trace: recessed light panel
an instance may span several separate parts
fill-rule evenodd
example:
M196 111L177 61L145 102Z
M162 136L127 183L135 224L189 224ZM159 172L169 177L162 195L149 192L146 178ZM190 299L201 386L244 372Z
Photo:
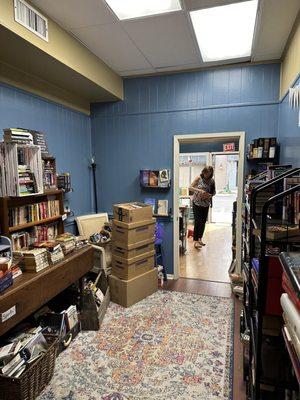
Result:
M112 10L117 16L121 20L136 18L159 14L175 11L181 10L180 0L106 0L107 3Z
M202 57L204 62L208 62L247 57L251 55L251 51L255 24L257 11L257 0L251 0L238 3L198 10L190 12L192 22Z

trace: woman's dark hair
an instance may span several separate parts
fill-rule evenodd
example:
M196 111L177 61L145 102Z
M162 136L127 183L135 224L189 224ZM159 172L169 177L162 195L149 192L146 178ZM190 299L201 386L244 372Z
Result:
M213 177L214 171L213 167L211 166L205 166L202 170L200 175L202 179L203 177L204 179L204 174L207 173L211 174L210 175L208 179L211 179Z

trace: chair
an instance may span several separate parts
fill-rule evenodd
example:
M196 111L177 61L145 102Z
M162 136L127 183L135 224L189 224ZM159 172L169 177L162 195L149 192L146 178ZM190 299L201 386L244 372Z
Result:
M75 218L78 228L79 234L89 239L92 234L99 232L105 223L108 222L108 213L99 213L97 214L91 214L87 215L79 216ZM108 274L107 258L105 250L103 247L96 245L92 245L95 250L94 258L96 263L97 263L99 259L100 265L98 268L95 264L93 271L98 273L100 268L104 270Z

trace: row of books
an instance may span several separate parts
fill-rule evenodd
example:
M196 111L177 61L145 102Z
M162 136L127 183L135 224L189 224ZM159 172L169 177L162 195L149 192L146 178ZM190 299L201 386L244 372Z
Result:
M276 137L270 137L272 138L267 137L269 138L261 138L255 139L248 145L247 154L247 158L250 159L260 159L264 158L264 159L268 158L273 159L276 155L276 151L277 141Z
M4 142L9 143L15 143L29 145L35 145L40 146L43 157L44 156L48 155L48 148L44 133L39 131L23 129L24 128L5 128L3 136Z
M45 241L54 240L58 233L58 228L57 224L50 224L37 226L32 227L29 232L24 231L13 233L11 236L12 243L12 247L14 251L18 251L24 248L28 248L31 245L36 242L41 242Z
M32 172L30 167L27 165L18 165L18 176L19 192L20 196L24 195L28 195L32 194L37 193L37 187L34 173Z
M170 185L170 170L166 169L160 170L155 170L143 169L145 170L140 170L140 185L143 187L169 187Z
M38 221L48 218L54 217L60 215L59 200L47 200L49 201L37 203L25 206L17 207L13 208L9 208L9 226L12 227L16 225L26 224L26 223Z

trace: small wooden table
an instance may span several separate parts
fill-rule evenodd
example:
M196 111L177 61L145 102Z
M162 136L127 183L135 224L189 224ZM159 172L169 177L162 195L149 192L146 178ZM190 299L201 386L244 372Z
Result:
M23 272L23 274L15 279L13 285L0 295L0 337L10 329L41 307L54 297L76 281L81 279L93 266L93 248L88 246L65 257L64 260L37 273L33 272ZM2 313L7 311L15 306L16 308L16 314L2 323Z

